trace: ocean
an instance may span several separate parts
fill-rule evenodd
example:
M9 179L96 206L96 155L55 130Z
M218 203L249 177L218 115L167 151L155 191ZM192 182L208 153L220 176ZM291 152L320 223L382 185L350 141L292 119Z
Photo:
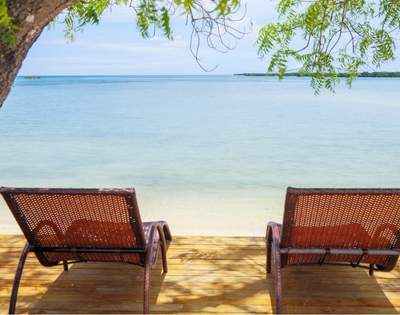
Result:
M236 235L263 236L268 220L282 221L285 191L288 186L301 187L400 187L400 79L360 78L349 88L342 84L335 93L324 92L316 97L307 78L288 78L280 81L276 78L228 76L58 76L35 79L18 78L8 98L0 111L0 186L37 187L135 187L143 220L167 220L174 235ZM0 233L12 233L20 231L4 202L0 201Z

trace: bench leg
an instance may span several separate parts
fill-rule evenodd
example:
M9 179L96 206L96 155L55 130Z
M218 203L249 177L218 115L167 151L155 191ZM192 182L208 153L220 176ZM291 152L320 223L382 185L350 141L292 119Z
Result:
M281 314L282 312L282 288L281 269L280 254L278 253L279 254L274 253L274 267L275 292L275 298L276 314Z
M282 293L281 270L282 266L281 262L280 245L280 227L275 223L269 223L266 233L266 249L267 253L266 262L266 269L267 273L271 273L272 269L272 262L274 267L274 273L275 295L275 302L276 314L282 314Z
M268 238L267 240L266 245L266 253L267 251L266 260L266 271L268 274L271 273L272 265L271 259L272 253L272 240L271 242Z
M167 237L171 238L170 233L169 236L164 234L165 233L165 229L160 225L157 226L157 227L159 235L159 239L162 257L163 268L163 272L166 273L168 272L167 256L166 251L167 253ZM163 226L166 227L167 227L167 225ZM166 233L168 234L170 232Z
M30 249L30 247L28 243L27 242L21 253L14 280L12 290L9 307L9 314L15 314L15 310L16 306L17 298L18 291L21 278L25 262Z
M154 258L153 253L158 250L158 246L160 246L162 253L163 271L164 273L168 272L167 259L166 250L167 252L167 241L171 241L172 237L168 226L165 222L159 221L161 222L153 222L150 231L148 241L148 247L145 254L144 269L144 298L143 313L147 315L150 311L150 285L151 269L154 263ZM159 241L155 242L156 233L159 233Z
M143 313L145 314L149 314L150 298L150 281L151 265L147 263L146 262L144 269L144 294L143 309Z

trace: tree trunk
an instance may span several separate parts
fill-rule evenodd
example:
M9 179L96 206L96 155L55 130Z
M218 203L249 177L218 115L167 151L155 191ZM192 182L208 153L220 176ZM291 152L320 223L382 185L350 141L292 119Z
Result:
M10 90L20 68L29 50L41 33L45 26L65 8L79 1L80 0L8 0L9 15L13 18L14 23L18 26L17 39L17 43L15 47L10 47L6 44L0 42L0 107L1 107L10 91Z

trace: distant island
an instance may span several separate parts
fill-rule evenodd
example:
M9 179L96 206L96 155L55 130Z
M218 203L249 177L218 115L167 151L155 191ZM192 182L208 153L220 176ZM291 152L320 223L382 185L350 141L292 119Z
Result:
M24 76L23 78L26 80L35 80L40 79L40 76Z
M359 77L384 78L395 78L400 77L400 72L362 72L359 75ZM279 75L276 73L239 73L233 75L244 76L261 76L274 77ZM285 76L290 77L309 77L312 75L311 74L295 72L290 72L285 74ZM348 73L339 73L338 76L341 77L348 77Z

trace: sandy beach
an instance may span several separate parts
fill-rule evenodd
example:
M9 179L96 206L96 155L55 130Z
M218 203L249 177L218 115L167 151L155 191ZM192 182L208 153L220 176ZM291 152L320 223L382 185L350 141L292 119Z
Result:
M137 195L143 221L160 220L167 220L174 235L204 235L227 236L264 236L267 222L271 220L281 221L283 213L283 201L275 197L270 200L266 197L262 198L262 192L237 192L231 193L217 192L189 193L157 192L137 189ZM21 233L19 228L6 204L1 198L0 205L0 234L17 234Z

